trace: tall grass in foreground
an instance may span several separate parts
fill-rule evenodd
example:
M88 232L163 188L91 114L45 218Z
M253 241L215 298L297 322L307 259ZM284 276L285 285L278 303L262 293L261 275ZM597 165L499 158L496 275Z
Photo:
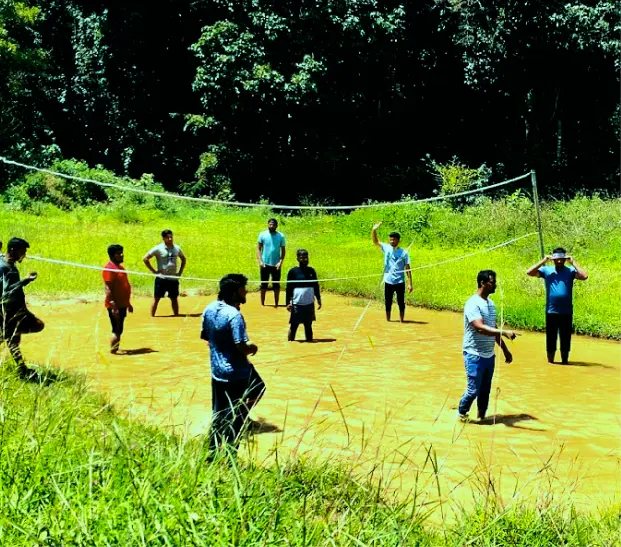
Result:
M17 211L6 205L0 210L0 234L5 242L12 235L24 236L32 243L31 254L99 266L107 262L106 248L111 242L124 244L127 269L148 272L142 263L142 256L159 241L162 228L171 228L188 257L187 276L213 279L209 282L183 281L183 289L208 293L214 292L218 278L229 272L243 272L252 280L259 279L255 255L257 235L265 226L271 211L205 207L174 203L161 210L131 204L84 207L66 213L42 203L29 212ZM321 278L371 276L323 283L323 289L347 295L380 297L382 255L370 242L370 228L376 220L384 220L379 236L384 240L393 228L402 232L402 245L410 247L414 269L471 253L536 230L535 212L531 202L522 196L483 201L460 212L442 204L423 204L359 210L347 215L324 215L280 216L280 228L287 237L288 255L284 269L295 265L295 250L302 246L309 250L310 260ZM580 333L621 339L621 274L621 209L619 200L579 197L567 202L551 202L543 206L544 235L548 252L558 244L568 249L589 272L589 281L575 283L575 328ZM478 270L492 268L498 273L506 319L515 328L542 329L544 324L544 282L525 276L525 270L540 258L536 235L503 248L452 263L414 271L414 295L408 297L410 304L441 309L461 310L466 299L475 289ZM55 298L74 295L103 293L100 272L31 261L25 262L20 268L39 271L40 277L28 289L29 294ZM130 277L136 293L151 294L152 279L135 275Z
M457 520L436 528L426 521L429 509L415 490L406 498L394 496L377 478L383 463L378 462L374 473L363 474L352 464L301 458L261 467L246 458L243 448L238 460L226 456L212 463L206 463L206 439L169 434L120 417L105 401L89 392L81 378L65 378L46 386L22 383L3 368L0 372L0 508L0 544L5 545L224 545L451 546L474 545L515 546L612 546L619 538L619 507L613 504L594 515L577 515L571 505L548 499L536 506L503 505L488 486L480 495L473 484L473 505L463 509Z

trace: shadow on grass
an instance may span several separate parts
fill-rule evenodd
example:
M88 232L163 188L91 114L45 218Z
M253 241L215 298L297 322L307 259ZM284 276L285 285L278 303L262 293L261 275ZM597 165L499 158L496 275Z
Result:
M158 316L156 317L163 318L188 318L186 317L194 318L201 317L203 313L180 313L177 315L172 314L170 315L166 315Z
M61 372L48 369L39 369L29 368L28 371L20 372L19 375L20 379L26 382L46 386L67 380L69 377Z
M268 422L263 418L259 418L258 420L252 420L248 427L250 434L255 435L267 433L277 433L283 431L277 426Z
M539 431L538 429L526 427L518 425L520 422L531 421L539 421L536 417L532 415L524 413L518 414L497 414L493 416L489 416L478 422L473 422L477 425L487 425L502 424L508 427L522 429L526 429L534 431Z
M426 321L406 320L405 320L401 323L406 324L417 324L426 325L429 323Z

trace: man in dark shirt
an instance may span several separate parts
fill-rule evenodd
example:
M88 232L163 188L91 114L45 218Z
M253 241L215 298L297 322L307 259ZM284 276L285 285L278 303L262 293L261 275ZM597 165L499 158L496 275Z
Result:
M36 317L27 309L23 287L37 278L37 273L31 273L21 281L18 269L15 264L22 261L26 255L29 244L26 240L19 238L13 238L8 242L6 255L0 258L0 340L6 342L22 378L28 378L34 374L26 365L20 350L21 334L40 332L44 329L44 323Z
M304 249L299 249L296 254L299 266L290 269L287 276L286 297L287 310L291 311L288 341L294 341L299 324L304 324L306 342L313 342L312 322L316 319L314 301L317 300L318 310L322 308L320 290L317 275L314 269L308 265L309 261L308 251Z
M258 347L249 341L245 321L240 310L241 305L246 303L246 277L240 274L228 274L220 280L220 289L217 300L208 305L204 310L202 318L201 338L209 343L212 383L212 404L213 416L210 434L210 451L208 459L212 459L219 448L229 445L236 451L244 428L253 425L248 415L265 393L265 384L248 357L257 353Z

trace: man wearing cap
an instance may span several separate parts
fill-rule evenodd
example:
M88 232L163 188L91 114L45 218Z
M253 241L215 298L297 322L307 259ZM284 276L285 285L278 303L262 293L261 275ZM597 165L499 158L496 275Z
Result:
M583 280L589 279L587 273L580 267L572 256L567 255L565 249L557 247L551 256L547 256L527 270L526 275L533 277L539 277L544 279L546 288L546 343L548 363L554 363L557 343L556 339L560 337L561 364L568 364L573 326L573 307L572 296L574 279ZM547 261L553 261L554 266L543 266ZM564 266L568 260L571 266Z

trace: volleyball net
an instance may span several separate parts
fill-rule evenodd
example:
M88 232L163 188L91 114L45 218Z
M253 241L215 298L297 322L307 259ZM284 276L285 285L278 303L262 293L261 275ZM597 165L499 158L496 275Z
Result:
M112 223L103 215L83 213L67 221L30 217L15 223L8 237L17 236L26 238L31 244L28 259L39 263L41 274L59 276L62 280L61 292L88 292L88 276L105 270L107 246L116 242L125 248L125 267L135 286L146 288L149 277L157 277L142 264L143 256L161 240L160 232L165 228L173 229L175 243L180 245L188 261L182 280L186 288L214 292L220 278L227 273L242 273L248 277L250 285L259 286L264 282L259 277L257 235L266 229L268 216L279 219L278 230L284 234L286 253L280 284L286 283L287 270L296 264L296 249L303 248L309 251L311 265L316 269L322 287L352 294L367 294L376 290L384 275L382 256L371 243L370 230L375 221L384 221L378 235L385 242L390 231L402 231L401 246L410 250L412 273L435 268L465 267L476 257L511 247L534 250L535 235L542 242L534 172L478 188L420 199L350 205L308 205L272 204L229 201L156 191L120 183L103 181L72 175L19 162L0 156L0 162L30 171L70 180L78 184L90 184L114 191L155 197L198 206L189 219L185 209L178 214L162 213L160 219L154 211L148 221ZM433 204L476 195L487 195L498 190L507 190L530 180L533 186L533 212L537 210L538 230L511 234L501 240L489 236L479 245L457 243L450 248L430 250L422 242L420 233L434 229L429 224L429 207ZM98 260L93 260L95 244L99 248ZM485 260L493 267L494 257ZM455 253L455 249L470 251Z

